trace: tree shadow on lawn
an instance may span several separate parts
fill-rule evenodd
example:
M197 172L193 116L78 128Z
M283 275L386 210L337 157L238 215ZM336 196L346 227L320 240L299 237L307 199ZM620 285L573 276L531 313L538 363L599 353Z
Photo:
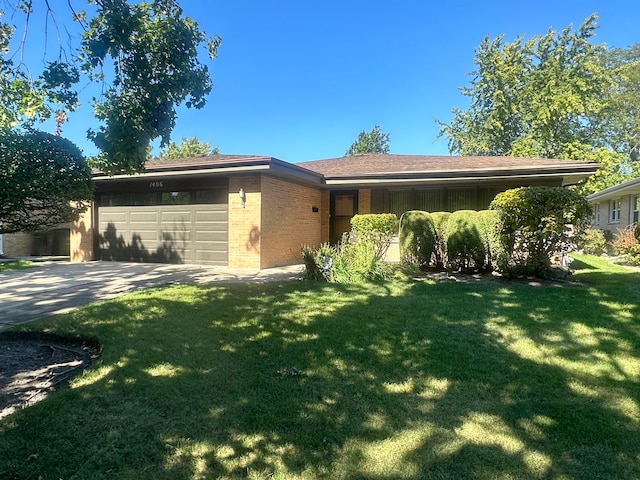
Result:
M388 289L380 286L354 287L301 283L171 288L160 295L149 292L94 306L60 317L55 327L98 337L105 344L102 365L70 388L20 414L0 429L0 457L12 459L0 474L26 479L45 471L60 477L181 478L263 478L277 472L281 477L386 479L399 478L628 478L639 477L640 431L637 400L640 396L637 374L620 365L620 358L629 354L638 365L639 326L617 316L615 292L581 287L415 282ZM631 318L637 317L638 302L629 306ZM215 308L224 299L225 310Z

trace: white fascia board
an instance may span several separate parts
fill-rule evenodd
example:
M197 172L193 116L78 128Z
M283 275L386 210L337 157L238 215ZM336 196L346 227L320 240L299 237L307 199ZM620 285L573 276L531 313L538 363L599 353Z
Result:
M620 197L620 196L627 195L640 194L640 177L629 181L618 184L587 196L587 200L590 202L597 202L603 200L607 200Z
M413 178L391 178L359 179L355 178L349 179L330 179L326 180L326 186L353 186L357 185L368 186L398 185L415 184L457 183L459 183L513 180L521 180L557 178L563 178L571 175L570 174L557 173L553 174L510 175L478 176L445 177L435 178L431 177Z
M94 181L101 181L125 179L146 178L166 177L175 176L189 176L211 174L221 174L242 173L260 171L269 171L269 165L257 165L255 166L227 167L204 169L187 170L169 171L155 171L133 174L122 174L111 176L105 176L93 177Z

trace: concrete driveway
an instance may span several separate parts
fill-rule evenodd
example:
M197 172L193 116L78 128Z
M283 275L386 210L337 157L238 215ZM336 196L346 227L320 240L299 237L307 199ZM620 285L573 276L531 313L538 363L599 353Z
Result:
M0 331L11 327L53 314L60 313L100 300L111 298L136 290L171 283L250 282L281 281L300 278L303 267L299 265L254 271L192 265L147 264L97 261L85 263L54 262L40 264L33 268L23 270L0 273Z

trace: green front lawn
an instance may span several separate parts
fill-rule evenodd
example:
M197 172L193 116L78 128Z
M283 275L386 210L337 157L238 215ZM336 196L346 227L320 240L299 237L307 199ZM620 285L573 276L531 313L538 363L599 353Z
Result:
M17 270L21 270L25 269L32 268L34 265L32 261L23 259L13 260L0 261L0 273L5 272Z
M214 479L218 478L331 479L571 479L640 478L640 275L592 257L579 257L575 284L480 281L461 282L399 281L377 286L346 286L300 282L260 285L175 286L142 292L91 306L30 327L99 338L104 346L102 359L90 370L47 400L0 421L0 479Z

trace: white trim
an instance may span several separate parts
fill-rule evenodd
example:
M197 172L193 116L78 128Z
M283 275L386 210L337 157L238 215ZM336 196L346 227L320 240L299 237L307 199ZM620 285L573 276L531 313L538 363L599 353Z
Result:
M94 181L104 181L126 179L175 176L190 176L216 173L223 174L228 173L262 171L269 171L269 165L260 165L258 166L227 167L208 169L182 170L174 171L155 171L136 174L121 174L110 176L98 176L94 177Z

